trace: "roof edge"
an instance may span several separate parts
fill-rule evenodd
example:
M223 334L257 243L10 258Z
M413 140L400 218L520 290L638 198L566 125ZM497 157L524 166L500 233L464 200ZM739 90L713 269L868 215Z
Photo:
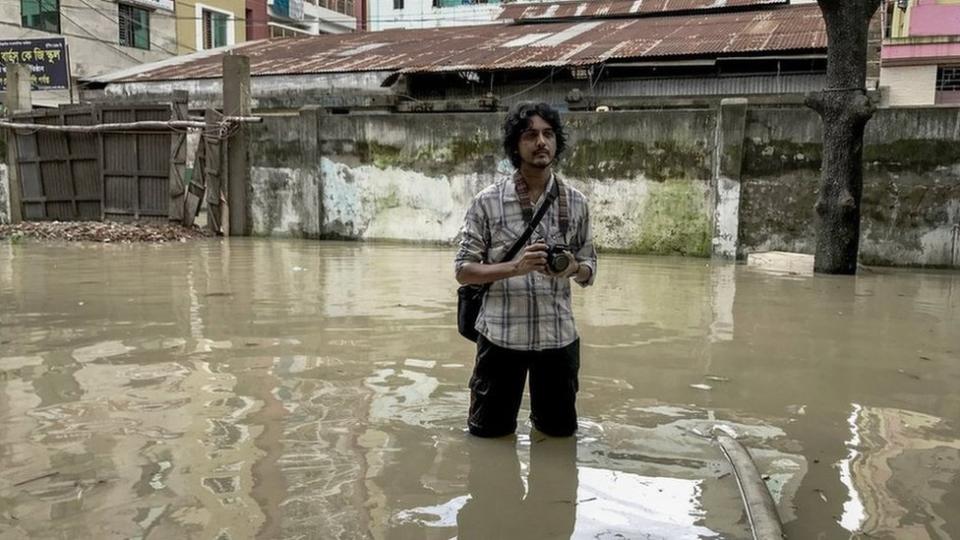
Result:
M594 20L612 20L650 18L665 18L683 16L762 11L774 9L806 7L813 4L791 4L789 0L770 0L762 3L744 5L692 8L667 11L655 11L631 13L619 13L600 15L590 15L554 17L505 18L499 19L510 25L531 25L547 23L570 23ZM553 2L551 4L575 4L583 2L571 1Z

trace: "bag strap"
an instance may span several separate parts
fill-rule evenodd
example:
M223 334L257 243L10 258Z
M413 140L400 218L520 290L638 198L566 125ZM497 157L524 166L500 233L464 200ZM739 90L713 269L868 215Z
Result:
M554 181L553 188L548 194L546 199L536 214L528 224L524 232L511 247L501 262L504 262L512 260L532 235L546 213L553 201L558 198L559 194L558 183Z
M554 173L553 180L562 195L558 195L559 215L559 226L561 235L566 243L568 229L569 227L569 217L568 198L567 193L559 177ZM529 189L527 184L518 171L515 176L515 183L518 197L521 203L524 221L531 222L534 213L529 194Z
M522 234L515 242L505 256L500 262L504 262L512 260L522 248L532 235L554 200L559 196L558 182L554 182L553 188L547 195L546 199L541 206ZM489 289L492 284L488 283L483 285L478 293L482 295Z

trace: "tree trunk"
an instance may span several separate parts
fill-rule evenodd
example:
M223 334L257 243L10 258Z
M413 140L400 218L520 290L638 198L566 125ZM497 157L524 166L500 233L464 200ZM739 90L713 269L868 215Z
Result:
M807 104L819 113L823 122L823 136L822 173L819 195L816 205L817 229L815 271L819 273L838 274L856 274L860 229L860 207L863 184L863 137L865 126L874 113L874 106L866 95L867 46L870 21L882 0L817 0L826 24L828 40L827 89L808 97Z

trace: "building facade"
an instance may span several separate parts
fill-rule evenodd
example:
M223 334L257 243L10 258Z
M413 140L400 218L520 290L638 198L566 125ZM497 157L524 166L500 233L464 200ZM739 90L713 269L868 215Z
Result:
M246 0L245 26L246 30L246 38L250 41L262 39L270 37L269 20L267 0Z
M368 2L366 28L374 31L402 28L417 29L486 24L491 23L497 19L501 11L500 0L362 0Z
M881 57L881 85L884 105L890 106L960 105L960 0L886 0L884 8L884 39Z
M246 40L246 14L247 4L246 0L176 0L177 36L179 54L186 54L233 45Z
M178 54L175 8L172 0L5 0L0 3L0 38L10 40L63 37L67 47L71 77L82 79L165 59ZM41 105L70 102L71 91L36 92L34 102Z
M358 11L362 11L362 0L268 0L269 23L268 37L298 37L327 34L339 34L360 30Z

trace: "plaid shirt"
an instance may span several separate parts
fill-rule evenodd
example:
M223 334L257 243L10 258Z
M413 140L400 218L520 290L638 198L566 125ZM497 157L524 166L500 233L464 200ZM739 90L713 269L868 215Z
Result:
M475 329L491 342L501 347L517 350L541 350L563 348L578 339L572 310L570 279L560 279L533 272L526 275L500 280L493 283L485 296ZM522 216L522 208L512 177L506 177L482 191L476 196L467 212L455 261L455 268L458 273L465 264L472 262L501 262L515 241L521 236L527 225ZM568 201L569 225L565 240L560 232L558 199L554 201L528 242L546 241L548 245L565 243L581 264L590 268L591 274L587 281L579 284L584 287L592 284L596 276L597 256L592 240L587 199L578 190L562 183ZM535 204L535 212L546 199L545 194ZM544 193L550 193L554 181L552 177Z

